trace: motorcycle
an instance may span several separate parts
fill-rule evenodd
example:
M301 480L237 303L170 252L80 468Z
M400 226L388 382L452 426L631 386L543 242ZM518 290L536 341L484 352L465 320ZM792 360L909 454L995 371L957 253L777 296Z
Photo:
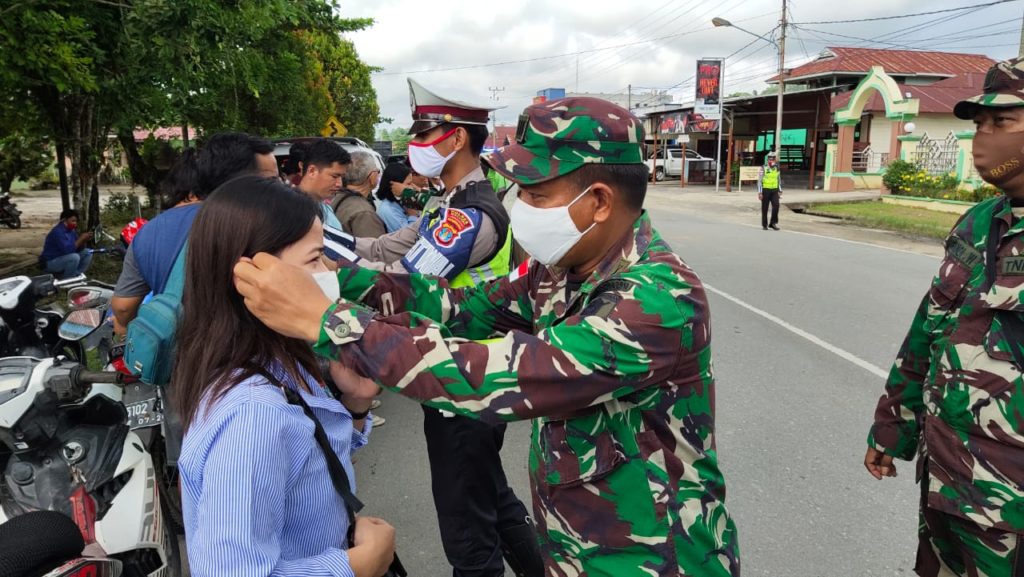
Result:
M17 208L17 204L11 200L9 193L3 193L0 197L0 224L3 224L12 229L19 229L22 225L21 216L22 212Z
M61 356L45 358L18 356L0 359L0 467L4 471L0 484L0 522L40 510L58 511L73 519L85 541L87 555L107 557L122 562L125 577L176 577L182 575L177 536L167 525L168 506L157 476L163 460L148 450L156 434L138 429L152 427L145 419L154 417L145 410L133 409L136 414L128 414L125 389L136 386L125 374L114 371L89 371L79 363ZM59 337L63 341L86 340L107 323L105 293L95 287L80 287L81 293L68 294L76 301L60 326Z
M18 276L0 279L0 356L28 356L43 358L61 354L76 360L84 359L84 345L77 341L65 341L59 337L58 331L65 313L59 306L36 307L39 301L55 294L60 290L67 290L81 286L88 281L84 275L57 281L52 275L41 275L36 277Z
M0 525L0 576L9 577L120 577L123 565L119 560L103 557L83 557L82 552L86 545L78 526L66 515L53 511L34 511L17 517Z

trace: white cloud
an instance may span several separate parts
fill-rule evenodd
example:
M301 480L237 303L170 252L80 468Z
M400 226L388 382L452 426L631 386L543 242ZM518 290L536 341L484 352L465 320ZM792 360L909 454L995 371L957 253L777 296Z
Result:
M350 35L364 61L385 69L373 79L383 116L393 118L395 127L410 124L406 78L412 76L439 93L467 101L507 106L497 113L498 123L512 123L538 90L554 86L574 90L579 67L579 90L586 92L626 92L626 86L672 88L677 101L692 99L692 76L697 57L731 55L754 38L736 29L710 27L711 17L722 16L755 33L766 35L777 25L781 3L776 0L674 0L640 3L605 0L507 0L498 4L470 0L375 0L342 6L343 16L372 17L377 22L369 29ZM787 67L801 64L829 45L932 49L986 54L999 60L1017 55L1022 3L1011 2L983 9L873 22L841 24L807 24L790 31L787 41ZM960 7L981 2L976 0L922 2L918 0L863 0L838 11L836 2L799 1L789 3L795 22L880 17ZM759 40L726 64L725 91L764 89L764 79L773 75L777 64L774 47ZM494 66L480 65L532 59L540 60ZM506 88L492 101L490 87ZM548 57L597 49L577 56ZM436 71L456 67L472 67L464 70ZM872 40L866 42L838 34Z

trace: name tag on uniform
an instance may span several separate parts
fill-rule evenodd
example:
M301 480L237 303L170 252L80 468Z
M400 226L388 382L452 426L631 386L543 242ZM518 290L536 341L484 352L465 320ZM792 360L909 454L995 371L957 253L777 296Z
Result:
M954 235L949 237L946 246L947 253L955 260L969 269L984 261L983 255L975 247L959 236Z
M1001 259L1001 272L1003 275L1014 276L1024 276L1024 256L1014 256Z

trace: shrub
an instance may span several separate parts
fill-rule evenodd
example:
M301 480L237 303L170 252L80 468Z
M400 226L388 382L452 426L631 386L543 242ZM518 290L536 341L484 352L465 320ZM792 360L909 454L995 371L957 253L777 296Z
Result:
M121 227L139 216L140 198L134 194L118 193L112 193L108 198L101 213L101 220L106 227ZM142 217L149 219L155 215L155 209L148 205L141 205Z
M983 184L973 189L963 188L958 189L951 195L951 199L969 202L978 202L1003 194L1000 190L993 186L987 184Z
M907 181L906 176L920 172L919 166L914 163L903 160L896 160L889 163L883 176L883 182L888 189L894 194L907 194Z

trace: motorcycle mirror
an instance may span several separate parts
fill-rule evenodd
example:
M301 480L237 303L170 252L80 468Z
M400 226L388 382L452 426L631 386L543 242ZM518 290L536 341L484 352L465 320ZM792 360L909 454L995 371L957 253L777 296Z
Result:
M104 318L102 309L98 308L83 308L85 309L72 310L65 316L58 329L58 336L64 340L77 342L88 336L98 329L103 323Z
M68 293L68 300L69 304L73 310L92 308L97 308L105 306L109 303L109 298L105 297L105 292L93 287L79 287L70 290Z

